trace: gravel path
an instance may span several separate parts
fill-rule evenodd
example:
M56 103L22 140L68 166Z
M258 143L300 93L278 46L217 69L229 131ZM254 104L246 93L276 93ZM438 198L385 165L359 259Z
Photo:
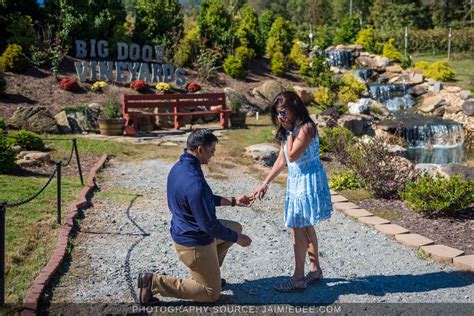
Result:
M218 208L218 217L239 221L253 241L251 247L243 248L236 245L231 248L222 269L224 277L229 283L223 292L222 302L230 304L308 304L360 302L474 302L474 276L431 261L417 258L416 251L405 247L386 237L372 228L361 225L335 211L331 219L316 226L321 250L321 262L325 277L322 283L308 288L302 293L279 294L272 290L272 284L293 271L293 254L289 231L283 225L282 213L285 190L282 185L272 184L265 200L254 204L251 209L224 207ZM154 160L137 163L120 163L115 161L103 172L99 182L105 191L129 188L138 194L122 195L124 203L94 199L94 208L87 210L75 243L70 265L51 292L50 303L79 303L106 302L111 304L120 302L133 303L134 299L137 274L142 271L159 271L183 277L187 277L186 267L177 259L169 232L170 215L166 202L166 179L171 163ZM228 179L208 178L210 185L216 194L227 196L250 193L260 181L236 169L219 170L228 175ZM177 303L175 299L164 298L164 300Z

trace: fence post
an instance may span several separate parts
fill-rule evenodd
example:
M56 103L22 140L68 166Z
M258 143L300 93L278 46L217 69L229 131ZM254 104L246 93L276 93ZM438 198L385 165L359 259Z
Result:
M58 224L61 224L61 164L62 162L61 161L57 161L56 163L57 181L57 220Z
M448 53L447 58L448 62L450 60L451 44L452 30L450 26L448 36Z
M6 217L6 207L7 203L4 201L0 201L0 307L3 307L5 303L5 249Z
M84 187L84 183L82 171L80 161L77 145L77 140L78 139L74 138L72 139L77 162L80 178L82 187L83 185Z
M405 56L407 56L408 40L408 26L406 26L405 29L404 41L405 49Z

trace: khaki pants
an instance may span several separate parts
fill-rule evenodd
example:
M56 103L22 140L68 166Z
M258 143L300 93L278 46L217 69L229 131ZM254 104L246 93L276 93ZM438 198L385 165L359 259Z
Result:
M234 243L217 239L209 245L191 247L175 244L175 246L179 259L189 268L192 279L179 279L173 276L154 274L152 289L153 295L159 295L167 297L173 297L181 299L190 299L199 302L215 302L220 297L221 283L220 267L223 262L228 250ZM242 226L237 222L225 220L219 220L223 225L239 233L242 231Z

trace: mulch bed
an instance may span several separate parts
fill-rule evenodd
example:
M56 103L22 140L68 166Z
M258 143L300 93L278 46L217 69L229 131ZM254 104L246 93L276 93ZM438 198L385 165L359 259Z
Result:
M410 209L403 200L390 200L373 198L363 200L354 202L361 207L369 211L378 211L380 210L393 211L398 218L396 219L388 219L393 223L401 226L407 229L412 233L417 233L434 241L435 244L441 244L464 251L466 255L474 254L474 208L472 207L465 210L455 216L430 218L424 217ZM326 171L329 175L334 170L342 167L329 153L322 161Z

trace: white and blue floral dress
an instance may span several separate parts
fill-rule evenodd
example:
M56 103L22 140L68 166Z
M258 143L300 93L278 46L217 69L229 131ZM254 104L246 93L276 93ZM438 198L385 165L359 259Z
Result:
M286 226L292 228L299 228L312 226L321 221L331 217L332 207L331 197L326 174L321 163L319 155L319 138L316 136L297 161L290 162L288 158L287 143L284 143L284 149L285 157L288 168L288 176L284 218Z

